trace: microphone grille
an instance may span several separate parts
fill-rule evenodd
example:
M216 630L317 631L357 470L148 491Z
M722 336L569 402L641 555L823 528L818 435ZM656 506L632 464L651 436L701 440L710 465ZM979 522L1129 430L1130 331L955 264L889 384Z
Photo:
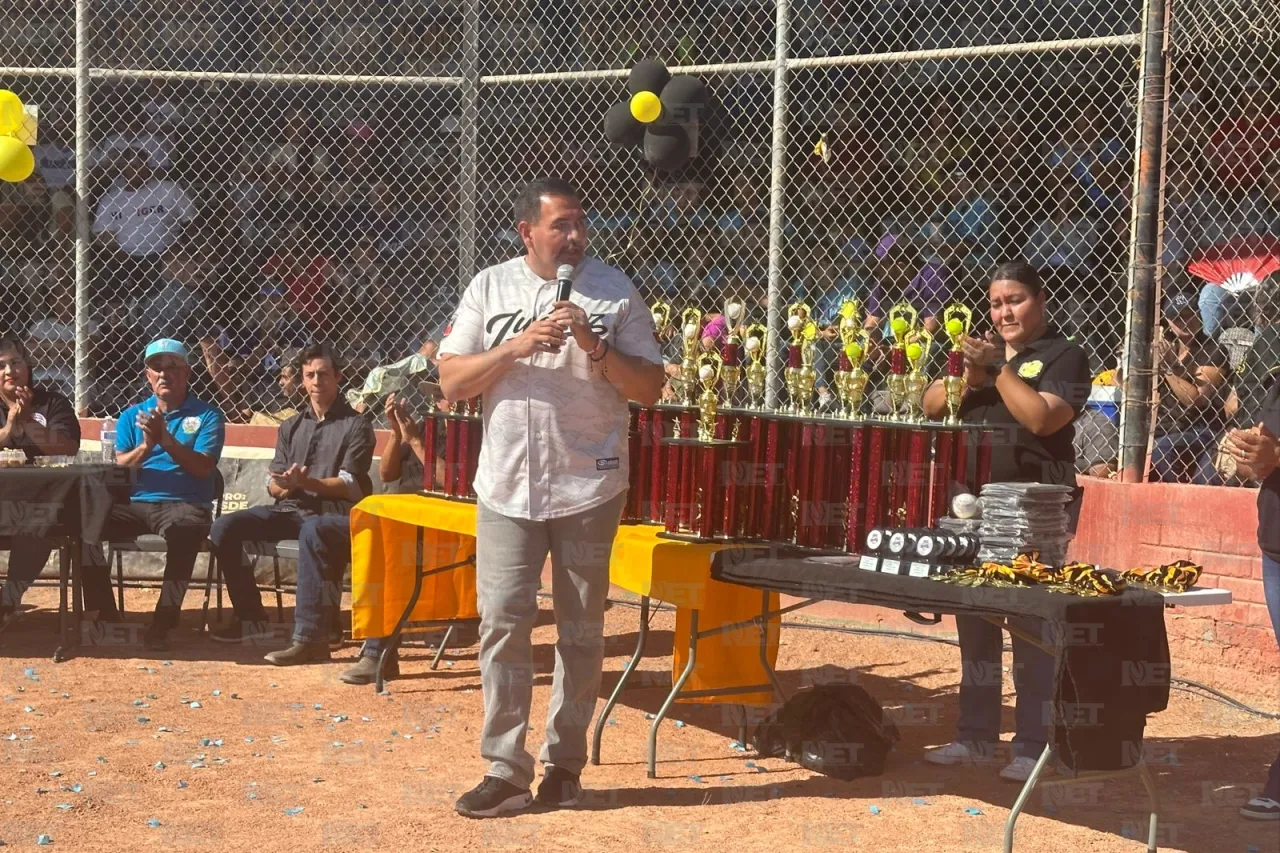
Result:
M558 280L568 279L572 279L574 270L573 266L568 264L563 264L558 266L556 276Z

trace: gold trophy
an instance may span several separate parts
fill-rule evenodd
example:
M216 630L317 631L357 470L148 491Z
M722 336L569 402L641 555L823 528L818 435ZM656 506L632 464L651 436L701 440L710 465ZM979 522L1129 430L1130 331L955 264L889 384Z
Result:
M697 398L698 356L701 341L702 313L698 308L689 307L682 312L682 335L683 355L680 374L683 387L684 403L693 406Z
M743 342L739 334L740 323L743 315L743 306L739 300L731 298L726 304L724 314L726 322L726 341L723 347L721 373L724 403L726 407L733 407L742 377L742 350Z
M655 302L651 310L652 316L655 326L655 335L661 340L665 333L671 322L672 309L669 304L662 302Z
M907 420L916 423L923 422L924 418L922 397L930 381L924 372L933 346L933 336L926 329L920 328L904 349L909 368L904 384L905 396L908 409Z
M698 440L705 442L715 441L715 427L719 404L716 389L721 378L723 367L723 360L720 354L712 351L703 353L697 359L697 377L702 386L702 390L698 397L699 412L698 417Z
M889 310L890 325L894 338L893 344L890 350L890 371L887 381L891 410L887 420L897 420L902 406L906 400L907 390L906 383L908 368L906 349L909 342L914 339L918 331L918 311L906 302L893 305Z
M812 319L809 306L804 303L795 303L790 308L787 325L792 337L788 350L787 366L784 373L784 379L789 395L787 411L797 414L809 414L811 409L811 399L816 381L816 372L813 365L814 357L814 342L817 336L817 325Z
M843 405L842 415L849 419L859 419L861 403L869 377L862 367L870 346L870 334L862 324L859 304L854 300L848 300L841 306L839 332L842 350L841 366L836 376L836 387Z
M959 304L952 304L944 310L944 330L951 343L951 348L948 354L947 372L943 380L948 414L945 422L950 425L956 425L960 423L959 411L962 401L965 382L964 369L963 341L968 338L972 324L972 310L966 306Z
M768 330L763 324L754 324L747 328L744 347L747 354L748 361L745 371L750 408L757 410L763 409L767 380L766 358Z

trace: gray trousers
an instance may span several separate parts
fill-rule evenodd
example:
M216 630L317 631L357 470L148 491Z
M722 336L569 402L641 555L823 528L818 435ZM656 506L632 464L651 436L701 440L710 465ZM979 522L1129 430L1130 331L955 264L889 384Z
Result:
M535 674L531 638L538 612L537 594L544 564L549 554L552 562L552 592L557 633L554 676L541 761L576 774L581 772L587 761L587 733L599 692L603 654L603 615L609 587L609 556L626 499L625 492L606 503L576 515L541 522L506 517L479 503L477 510L476 553L478 603L481 617L479 658L485 715L481 738L481 755L491 763L487 773L527 789L534 780L534 760L525 747Z

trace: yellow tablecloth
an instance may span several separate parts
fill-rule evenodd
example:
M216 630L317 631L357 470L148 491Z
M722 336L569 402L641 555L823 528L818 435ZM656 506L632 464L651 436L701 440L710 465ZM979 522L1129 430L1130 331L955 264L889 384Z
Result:
M423 566L428 569L462 561L475 554L475 505L414 495L378 495L364 499L351 511L352 555L352 635L355 639L390 636L413 591L416 560L416 534L419 527L424 531ZM423 589L410 620L425 621L478 618L475 563L423 579Z
M388 637L411 596L414 582L416 528L424 528L424 568L465 560L475 552L475 505L414 495L378 495L362 500L352 511L352 637ZM684 668L688 653L691 609L698 608L700 631L747 620L760 612L761 592L713 580L709 575L713 553L736 545L687 543L658 537L659 526L620 526L611 555L610 577L613 584L637 595L646 595L677 607L673 662L673 678ZM753 627L705 638L699 642L696 665L684 689L703 690L769 683L759 659L759 634ZM428 578L410 620L421 621L475 618L477 614L475 568L473 564ZM682 700L696 702L728 701L749 704L768 704L773 700L770 692L729 697ZM769 627L770 663L776 663L779 621L775 618ZM776 594L770 597L772 609L779 605Z
M714 580L710 576L711 560L716 551L744 547L738 544L692 543L658 537L661 528L649 525L620 526L611 555L610 575L612 583L636 595L646 595L677 607L673 652L673 679L682 671L688 658L691 609L699 609L699 631L744 621L760 613L762 594L758 590ZM697 691L769 683L769 677L759 659L759 630L752 626L701 639L694 668L683 689ZM771 691L736 696L683 699L679 701L708 703L727 702L765 706L773 701ZM769 622L769 665L777 664L780 620L775 618ZM770 594L770 609L779 607L778 595Z

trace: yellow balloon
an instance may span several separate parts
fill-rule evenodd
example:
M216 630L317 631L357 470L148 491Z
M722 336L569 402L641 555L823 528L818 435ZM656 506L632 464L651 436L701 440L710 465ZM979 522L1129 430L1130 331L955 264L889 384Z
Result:
M964 323L958 319L953 318L947 321L945 327L948 334L953 337L962 334L964 330Z
M648 124L654 122L661 116L661 101L657 95L648 91L641 91L632 96L629 106L632 115L639 123Z
M10 90L0 89L0 135L10 135L18 132L22 127L25 121L24 105L20 98Z
M0 136L0 179L12 183L21 182L31 175L34 170L35 162L31 149L17 139L6 136Z
M914 361L919 359L923 354L923 349L921 345L917 343L912 343L907 345L906 352L908 359Z

